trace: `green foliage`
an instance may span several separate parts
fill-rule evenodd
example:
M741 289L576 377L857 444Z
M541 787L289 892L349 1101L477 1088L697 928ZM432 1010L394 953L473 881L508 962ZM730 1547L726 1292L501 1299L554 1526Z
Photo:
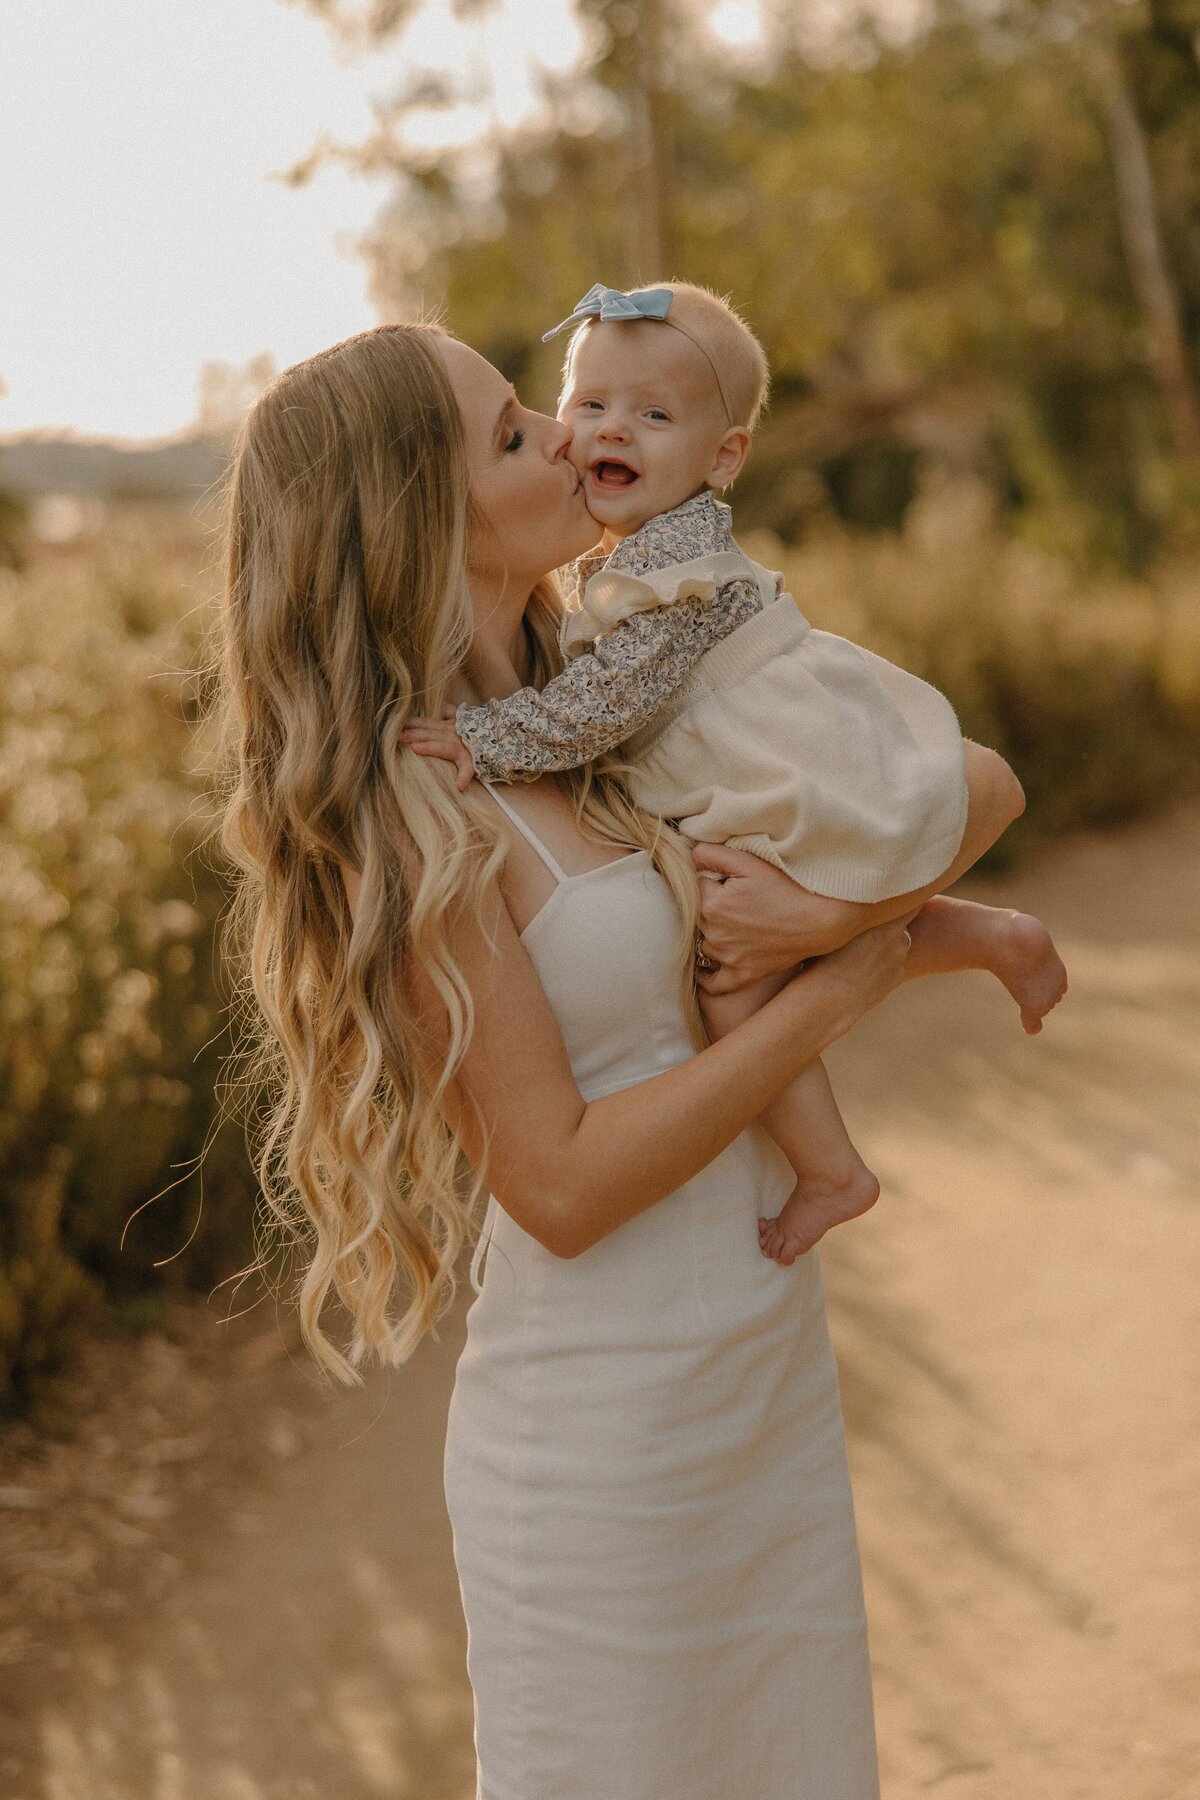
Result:
M223 1024L212 945L223 892L197 851L211 824L195 759L193 669L208 599L193 535L145 513L114 529L101 546L41 555L22 573L0 572L0 1288L0 1406L26 1406L44 1376L60 1365L100 1304L221 1280L250 1250L253 1183L239 1131L227 1127L215 1137L204 1170L203 1215L193 1163L213 1123Z
M997 531L983 484L934 483L920 493L901 533L855 534L828 528L790 551L768 534L744 533L742 541L758 560L784 569L801 609L815 626L849 637L928 680L952 700L965 735L1001 751L1027 791L1027 811L990 855L990 867L1007 866L1033 844L1081 826L1106 827L1151 811L1171 795L1200 788L1200 574L1190 562L1162 563L1142 580L1097 575Z
M391 311L445 302L449 324L511 376L534 403L553 407L562 346L542 347L539 333L597 278L624 286L674 272L731 294L764 340L774 372L775 400L739 490L744 516L795 541L831 506L850 523L889 529L906 501L896 478L905 457L988 480L1026 542L1136 571L1167 550L1196 549L1200 472L1172 437L1171 413L1132 271L1096 68L1112 48L1145 140L1167 270L1195 367L1200 328L1200 250L1195 207L1195 146L1200 125L1196 0L1154 0L1113 8L1101 0L1051 7L1029 0L988 8L941 0L915 38L890 41L863 16L849 21L842 41L819 44L807 9L777 9L773 52L759 65L738 64L703 32L700 10L685 0L576 0L596 46L587 74L555 89L535 123L490 137L491 184L480 182L481 151L404 152L402 115L363 155L396 167L396 196L373 239L376 294Z

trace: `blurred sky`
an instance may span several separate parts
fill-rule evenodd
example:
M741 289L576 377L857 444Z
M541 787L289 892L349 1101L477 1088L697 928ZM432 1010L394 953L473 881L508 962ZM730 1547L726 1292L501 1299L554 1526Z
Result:
M375 321L366 296L366 270L348 246L378 210L385 186L327 167L303 190L268 178L306 154L323 131L347 143L360 141L371 124L371 98L387 95L403 69L486 56L496 82L495 114L510 123L534 106L530 59L568 68L581 49L568 0L503 0L484 40L452 23L448 0L427 0L402 44L357 62L336 51L321 23L283 0L0 0L0 380L0 434L40 428L140 437L174 433L194 420L198 369L207 360L241 365L264 350L283 366ZM713 22L731 44L754 36L755 0L714 0ZM465 111L446 128L458 136L487 121Z

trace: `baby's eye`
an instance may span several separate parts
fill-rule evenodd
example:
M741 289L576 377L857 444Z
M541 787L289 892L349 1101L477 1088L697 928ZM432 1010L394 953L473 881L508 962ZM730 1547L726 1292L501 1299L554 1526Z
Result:
M580 410L590 410L588 409L602 410L602 404L598 400L590 399L585 399L576 403Z
M647 416L656 422L669 422L669 415L664 409L658 408L650 408L648 412Z
M514 428L512 436L504 448L506 454L520 449L525 441L525 434L520 428Z

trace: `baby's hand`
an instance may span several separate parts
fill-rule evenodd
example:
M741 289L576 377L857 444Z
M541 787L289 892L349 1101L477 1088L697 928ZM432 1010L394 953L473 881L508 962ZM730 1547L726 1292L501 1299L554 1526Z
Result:
M463 792L475 776L471 753L453 726L456 709L448 708L441 719L412 716L401 731L401 739L418 755L450 761L456 765L456 789Z

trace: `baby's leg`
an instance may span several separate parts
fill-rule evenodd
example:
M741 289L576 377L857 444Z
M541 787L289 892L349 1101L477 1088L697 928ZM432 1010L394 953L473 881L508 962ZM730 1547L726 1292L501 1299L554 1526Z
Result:
M973 969L990 971L1003 982L1019 1005L1022 1026L1028 1035L1040 1032L1044 1015L1061 1000L1067 989L1067 973L1046 927L1035 917L1005 908L992 907L940 894L927 901L909 924L912 947L907 958L906 977Z
M777 1218L758 1220L762 1253L788 1266L832 1226L865 1212L879 1196L879 1182L859 1157L845 1129L823 1065L818 1061L805 1071L763 1114L760 1121L787 1155L798 1180ZM763 1005L787 979L786 974L724 996L701 995L701 1005L711 1037L718 1039Z

